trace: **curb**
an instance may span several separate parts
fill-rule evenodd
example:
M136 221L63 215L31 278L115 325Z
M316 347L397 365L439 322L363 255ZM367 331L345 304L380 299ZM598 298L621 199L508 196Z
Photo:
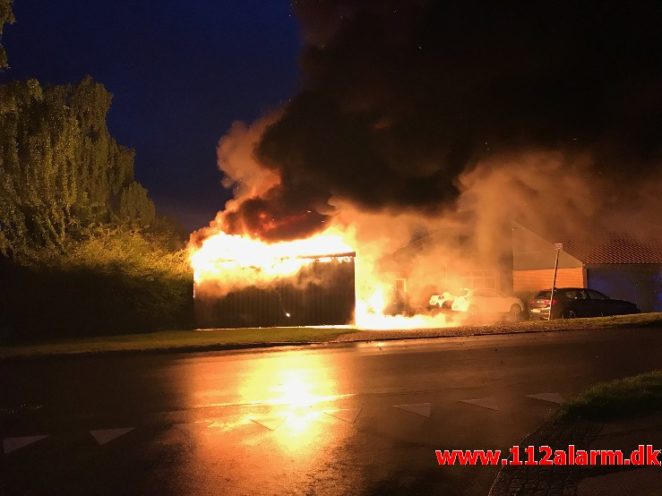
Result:
M142 355L153 355L183 353L196 353L220 351L231 351L258 350L262 349L295 347L321 345L329 344L332 342L318 342L295 341L291 342L268 342L225 344L193 345L189 345L178 347L160 347L136 349L118 349L87 351L80 351L45 353L38 353L27 355L19 355L0 356L0 364L15 361L42 360L66 358L86 358L110 355L111 356Z
M521 329L511 328L498 332L489 331L494 327L470 327L458 332L458 328L419 329L412 335L409 330L399 331L395 330L377 331L358 331L354 333L342 334L338 337L346 336L345 340L337 338L327 341L255 342L251 343L184 345L180 346L126 349L109 349L105 350L52 352L10 355L4 356L0 353L0 363L27 360L39 360L59 358L92 357L107 355L119 356L124 355L186 353L192 353L222 351L238 351L293 347L322 346L349 346L360 343L458 338L489 336L505 336L519 334L528 334L587 331L602 331L612 329L623 329L640 328L644 329L658 328L662 329L662 322L655 322L653 326L651 323L628 323L585 327L532 329L525 327ZM361 335L352 339L353 334Z
M487 496L513 496L517 495L554 496L571 496L577 494L577 485L580 480L588 475L589 471L595 471L595 467L573 466L556 466L544 467L543 466L503 466L497 474ZM553 419L544 423L535 431L527 435L520 441L519 446L534 446L549 445L553 450L560 449L567 449L568 444L573 444L579 449L588 449L589 445L597 436L602 428L602 423L583 421L578 421L571 423L565 423Z

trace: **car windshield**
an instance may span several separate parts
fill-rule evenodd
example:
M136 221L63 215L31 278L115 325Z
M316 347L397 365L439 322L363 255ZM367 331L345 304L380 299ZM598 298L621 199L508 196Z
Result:
M536 299L550 299L551 295L551 291L547 290L549 291L541 291L536 295Z
M597 291L593 290L587 290L588 293L591 299L596 300L605 300L609 299L607 296Z

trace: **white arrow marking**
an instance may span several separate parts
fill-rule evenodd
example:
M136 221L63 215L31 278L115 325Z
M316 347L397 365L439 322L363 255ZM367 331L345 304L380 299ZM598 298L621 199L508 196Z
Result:
M3 452L7 454L27 446L48 437L47 435L39 435L37 436L16 437L6 438L3 441Z
M393 407L403 410L407 412L422 416L427 418L431 417L432 407L430 403L420 403L418 404L409 404L393 405Z
M93 430L89 431L94 438L100 446L102 446L126 434L135 428L114 428L116 429L111 429Z
M255 423L269 430L274 431L280 427L283 423L287 417L281 416L274 416L272 417L261 417L251 418L250 420Z
M350 423L354 423L358 417L362 409L340 409L338 410L334 410L324 411L325 414L333 417Z
M489 398L480 398L476 399L460 400L460 402L484 408L495 411L499 411L500 409L497 403L494 399L487 397Z
M539 393L527 395L527 397L539 400L553 403L560 404L564 403L565 399L561 394L557 393Z

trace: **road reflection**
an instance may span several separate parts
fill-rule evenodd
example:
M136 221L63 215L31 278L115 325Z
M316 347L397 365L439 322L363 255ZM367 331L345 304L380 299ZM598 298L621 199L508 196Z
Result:
M356 398L351 394L355 372L336 352L292 351L202 357L186 362L184 381L188 420L179 430L172 430L162 439L162 443L180 448L178 460L172 466L175 472L168 477L177 480L176 490L178 494L197 494L200 487L211 488L209 494L300 494L292 488L301 487L302 495L312 480L331 478L329 484L344 486L337 481L346 477L348 489L353 482L344 473L348 470L341 461L329 469L329 460L334 460L355 428L354 421L346 411L354 411Z
M276 356L269 360L259 360L239 385L241 400L254 405L268 405L269 411L264 415L247 414L244 418L273 431L274 439L283 450L303 456L308 448L312 448L332 434L332 430L328 428L329 419L327 413L334 411L334 402L350 396L339 392L335 366L324 355L294 353Z
M266 360L258 360L253 363L251 369L238 386L242 401L253 404L266 404L291 410L306 408L336 400L348 395L339 393L334 366L326 356L314 354L281 354Z
M197 400L195 406L203 409L208 408L214 412L209 418L208 431L225 434L230 437L239 436L241 444L248 446L268 442L290 456L303 457L333 439L339 430L337 424L343 424L334 414L347 406L352 396L347 371L340 370L334 361L333 354L294 351L257 355L251 360L236 361L231 364L224 363L220 369L213 367L220 362L207 363L206 366L192 368L189 384L194 391L189 391Z

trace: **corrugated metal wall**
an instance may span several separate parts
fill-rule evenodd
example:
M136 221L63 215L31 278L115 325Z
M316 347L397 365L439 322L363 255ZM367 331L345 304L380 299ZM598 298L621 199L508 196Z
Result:
M349 323L352 319L355 305L355 282L354 259L346 257L325 262L316 261L305 267L294 277L275 281L268 287L246 287L218 298L215 284L201 284L196 287L195 308L197 325L202 328L223 327L250 327L316 325L340 325Z

